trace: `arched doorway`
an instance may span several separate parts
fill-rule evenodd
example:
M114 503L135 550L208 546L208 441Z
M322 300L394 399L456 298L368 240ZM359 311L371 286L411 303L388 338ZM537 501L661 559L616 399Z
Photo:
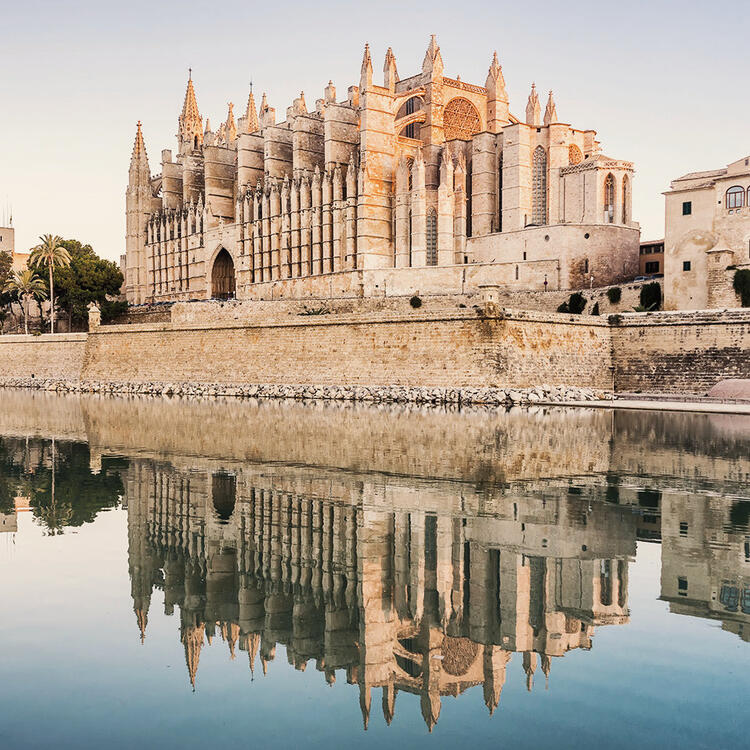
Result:
M235 276L234 263L231 256L225 248L222 248L217 255L214 262L211 277L211 297L221 299L231 299L235 297Z

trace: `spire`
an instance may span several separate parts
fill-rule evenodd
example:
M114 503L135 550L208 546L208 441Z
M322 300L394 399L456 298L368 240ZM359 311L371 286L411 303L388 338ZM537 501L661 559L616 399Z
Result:
M432 34L424 59L422 69L424 73L432 73L432 77L441 77L443 72L443 62L439 47L436 40L436 35Z
M142 131L142 126L141 121L138 121L129 170L131 183L144 183L150 181L150 171L146 149Z
M371 688L362 683L360 685L360 705L363 721L364 730L367 730L369 723L371 703Z
M545 126L558 122L558 118L555 103L553 97L553 92L550 90L543 121Z
M146 634L146 629L148 621L148 613L147 609L141 608L137 608L135 612L140 633L141 644L143 644L145 640Z
M183 106L181 114L178 119L178 126L179 130L178 137L181 148L184 147L188 149L194 148L202 144L203 129L202 122L202 118L199 112L194 88L192 78L192 70L190 69L189 77Z
M395 91L395 86L399 79L396 63L396 59L391 47L389 47L385 56L384 71L384 86L392 92Z
M245 120L245 133L254 133L260 131L260 126L251 83L251 86L246 109Z
M201 650L204 642L204 625L199 626L191 626L186 629L183 639L186 663L188 670L191 686L195 692L196 679Z
M360 93L363 93L372 86L372 82L373 70L370 52L369 43L366 43L363 58L361 69L360 87Z
M228 102L228 112L227 119L225 123L225 134L227 143L235 142L237 135L237 130L233 110L233 102Z
M535 82L534 84L533 82L526 109L526 124L536 127L539 127L541 123L541 109L539 99L536 90Z

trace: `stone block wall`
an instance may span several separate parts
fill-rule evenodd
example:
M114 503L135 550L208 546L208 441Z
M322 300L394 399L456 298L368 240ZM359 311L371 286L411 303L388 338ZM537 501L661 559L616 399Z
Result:
M71 334L46 334L37 336L15 335L0 336L0 378L31 378L44 379L55 378L73 380L78 380L82 369L86 348L87 333L75 333Z
M609 316L612 323L612 355L615 377L615 390L622 392L651 392L704 394L720 380L731 378L750 378L750 310L721 311L671 312Z
M88 352L82 376L84 380L150 382L243 383L389 385L453 387L532 387L542 382L554 385L575 385L606 389L613 387L609 356L609 334L606 321L591 323L572 316L520 313L483 317L473 310L430 314L417 311L381 315L315 316L290 322L204 326L105 326L89 334Z

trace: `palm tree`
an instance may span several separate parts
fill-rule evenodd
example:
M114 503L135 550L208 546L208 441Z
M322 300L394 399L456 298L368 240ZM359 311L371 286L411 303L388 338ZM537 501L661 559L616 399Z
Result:
M39 268L47 266L49 274L50 304L50 313L51 333L54 333L54 303L53 270L58 267L68 267L71 262L71 257L68 251L63 245L63 238L56 235L47 234L40 236L40 244L33 249L29 261L29 266Z
M29 313L28 306L30 298L35 298L39 300L46 298L46 292L44 281L31 269L26 269L14 273L4 287L4 291L15 295L22 304L24 312L25 333L29 335L28 324Z

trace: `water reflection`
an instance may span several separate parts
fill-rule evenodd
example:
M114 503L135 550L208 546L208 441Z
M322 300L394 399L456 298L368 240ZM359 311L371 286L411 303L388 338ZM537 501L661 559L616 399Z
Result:
M357 687L365 728L376 709L391 723L399 691L419 695L423 720L431 730L439 719L442 699L480 685L490 714L499 706L510 660L521 660L528 690L548 681L555 661L574 649L591 649L597 629L629 623L628 574L638 541L661 543L661 595L673 613L713 619L746 642L750 637L750 462L750 420L740 417L550 409L502 413L360 408L356 406L49 397L44 394L11 394L13 408L0 415L0 529L12 529L14 498L28 497L33 514L52 531L93 520L99 510L121 501L128 514L128 562L138 635L145 641L156 591L167 615L179 618L187 685L197 689L201 651L217 639L232 658L247 653L249 678L268 669L280 644L296 670L316 669L329 684L340 678Z

